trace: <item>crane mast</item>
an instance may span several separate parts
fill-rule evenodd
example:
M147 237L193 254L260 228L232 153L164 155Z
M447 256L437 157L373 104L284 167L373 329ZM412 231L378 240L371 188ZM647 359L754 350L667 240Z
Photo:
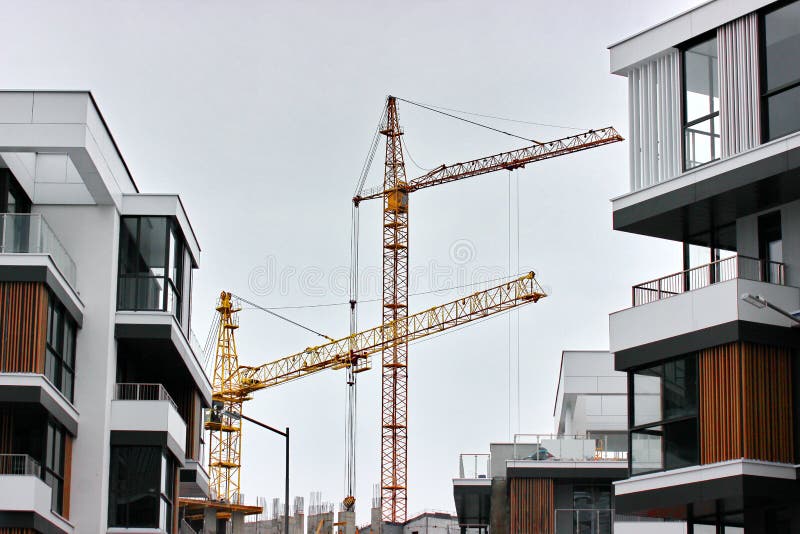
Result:
M382 185L364 192L353 198L355 206L364 200L383 198L383 250L382 254L383 280L383 325L395 324L401 329L393 333L403 339L402 320L406 316L408 304L408 281L409 235L408 228L409 194L414 191L504 169L512 170L524 167L528 163L556 157L624 140L613 127L609 127L523 148L448 166L443 165L415 179L407 181L402 146L402 131L399 123L396 97L388 96L385 125L381 132L386 138L384 181ZM382 520L390 522L402 522L406 521L407 495L407 386L408 344L400 342L384 349L382 356L381 496Z

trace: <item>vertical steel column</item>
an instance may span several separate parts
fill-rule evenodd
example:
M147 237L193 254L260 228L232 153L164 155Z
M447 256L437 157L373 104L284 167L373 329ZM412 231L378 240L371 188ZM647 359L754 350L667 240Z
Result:
M386 136L383 211L383 325L391 323L393 327L392 337L398 340L382 352L382 428L381 451L381 503L383 521L404 522L406 518L407 463L407 354L406 323L408 300L408 194L401 139L402 133L398 120L396 99L390 95L387 105L386 125L380 132Z

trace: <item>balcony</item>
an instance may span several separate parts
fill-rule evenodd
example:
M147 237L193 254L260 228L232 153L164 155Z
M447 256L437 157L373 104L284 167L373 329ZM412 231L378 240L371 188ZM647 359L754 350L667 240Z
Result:
M514 436L512 461L535 462L564 462L573 463L602 462L618 462L627 466L627 450L615 450L623 447L616 447L614 438L606 435L582 436L574 435L527 434L518 434Z
M491 509L492 480L491 471L491 455L484 453L465 453L459 455L459 468L458 477L453 479L453 492L457 515L460 526L472 528L485 528L489 525Z
M131 438L140 446L142 437L132 438L129 433L146 433L150 435L154 445L166 446L182 465L185 458L186 425L180 416L175 403L162 384L126 383L117 383L111 409L112 444L125 445Z
M42 525L44 522L48 528L47 532L56 532L66 534L74 533L74 527L66 520L58 514L52 511L53 490L41 479L42 471L40 464L31 457L24 454L0 454L0 515L0 531L6 527L16 527L20 525L13 518L9 524L4 524L4 516L11 516L15 515L21 518L24 514L30 514L30 523Z
M647 364L652 356L661 359L743 339L760 342L758 336L774 336L776 331L767 332L769 328L793 326L794 322L771 310L762 310L742 301L740 297L745 293L762 296L774 305L790 311L800 308L800 289L785 285L786 277L784 264L742 256L736 256L636 285L632 289L632 307L612 314L609 318L610 350L615 354L617 370Z
M730 281L738 278L780 285L785 285L785 267L783 263L769 261L740 255L721 260L639 284L632 287L632 307L639 306L664 299L690 291L703 288L716 283Z
M72 288L76 288L77 272L75 263L41 214L0 214L0 254L40 254L49 255L60 273Z

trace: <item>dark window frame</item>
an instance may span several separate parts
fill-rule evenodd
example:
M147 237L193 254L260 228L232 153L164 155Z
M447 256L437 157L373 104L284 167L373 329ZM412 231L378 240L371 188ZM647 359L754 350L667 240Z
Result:
M45 428L45 436L43 442L41 479L51 488L51 510L61 515L63 513L64 493L65 451L66 447L67 433L64 427L51 418L48 418ZM49 439L52 431L53 440Z
M686 65L685 56L687 51L697 45L713 39L716 41L717 37L717 30L712 30L683 43L680 47L681 71L680 77L681 81L681 96L680 101L681 123L681 133L680 137L681 153L681 167L684 173L721 159L719 154L714 157L714 144L711 145L712 155L712 159L706 162L690 167L687 166L687 154L686 131L693 126L710 120L711 128L711 136L715 135L713 126L715 118L720 116L720 109L703 116L687 122L687 115L686 94L687 90L686 81ZM717 80L717 88L721 90L718 78ZM709 97L713 102L713 94Z
M791 4L799 2L800 0L784 0L770 6L758 12L758 61L759 79L758 77L760 101L759 105L761 132L761 142L766 143L792 133L800 132L800 127L796 130L771 139L769 132L769 113L768 98L800 86L800 75L794 80L770 90L766 89L768 85L767 76L766 23L766 16Z
M175 507L177 499L177 463L168 450L159 446L112 445L109 461L108 528L147 528L158 529L164 526L167 533L175 533ZM141 477L147 477L148 487L145 493L138 493L138 497L146 496L149 500L142 501L146 505L141 509L137 500L128 500L129 494L119 492L143 488L132 488L128 486L132 474L136 477L139 473L131 473L130 469L138 466L125 463L114 464L118 460L128 460L136 457L136 452L146 449L151 456L147 461L156 459L150 467L157 467L157 472L141 473ZM136 516L143 510L149 512L147 516ZM120 473L124 482L121 488L114 485L120 483ZM162 489L162 482L166 477L166 483ZM124 508L115 509L114 504Z
M0 213L8 213L9 205L8 200L9 194L13 194L16 200L15 206L17 207L14 213L21 213L23 214L31 212L32 202L13 174L9 169L4 169L0 171Z
M48 290L47 322L45 340L45 365L44 374L53 385L57 389L72 403L74 399L74 384L75 378L77 335L78 330L76 321L70 316L65 307L55 296L52 292ZM67 330L71 331L71 339L67 347ZM68 388L65 387L65 370L68 374ZM67 358L71 355L71 363ZM54 324L55 318L59 324Z
M142 234L142 219L149 218L160 218L166 221L165 228L163 258L164 264L164 273L160 275L152 275L144 273L122 273L124 250L120 239L117 281L117 310L126 311L152 311L171 312L176 318L178 323L182 324L183 282L185 276L183 263L184 251L188 248L184 237L174 217L155 215L153 216L122 216L120 223L120 235L124 230L125 220L136 220L136 234L134 238L134 248L137 252L141 252ZM140 305L138 294L138 287L142 280L160 280L163 284L163 292L160 303L156 309ZM132 303L123 298L123 285L119 282L124 279L135 281L134 292ZM176 244L171 258L170 243ZM172 266L177 266L177 273L173 277ZM181 259L179 263L174 260L176 256ZM170 311L170 301L173 307Z
M697 438L695 463L689 465L699 465L700 459L700 447L699 438L700 434L699 405L700 396L699 363L697 353L690 353L635 368L628 371L628 466L629 476L637 476L652 473L669 471L675 468L666 468L665 461L667 451L665 435L666 431L663 427L692 420L695 422L695 431ZM641 371L683 359L689 359L694 363L695 371L695 401L694 414L689 414L663 418L663 404L664 400L663 387L660 396L662 411L662 419L635 425L635 399L636 391L634 385L634 376ZM662 467L646 471L638 471L634 474L633 433L645 433L661 436L661 461ZM661 430L653 430L657 427L662 427Z

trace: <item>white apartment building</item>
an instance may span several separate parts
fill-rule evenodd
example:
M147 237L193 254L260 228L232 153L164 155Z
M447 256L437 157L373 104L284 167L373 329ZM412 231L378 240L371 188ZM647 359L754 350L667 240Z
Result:
M686 533L787 533L800 531L800 508L798 416L800 409L800 331L790 313L800 308L800 13L799 1L719 0L708 2L610 46L611 73L628 78L629 98L630 190L612 201L614 229L683 243L683 271L633 285L631 307L609 315L610 343L617 370L627 373L629 400L628 421L629 477L615 483L616 512L687 521Z
M192 273L198 266L200 248L181 201L177 195L150 195L140 192L90 92L0 91L0 534L132 532L173 533L179 530L179 496L208 496L208 480L203 466L202 409L211 405L211 387L199 361L201 354L191 332Z

